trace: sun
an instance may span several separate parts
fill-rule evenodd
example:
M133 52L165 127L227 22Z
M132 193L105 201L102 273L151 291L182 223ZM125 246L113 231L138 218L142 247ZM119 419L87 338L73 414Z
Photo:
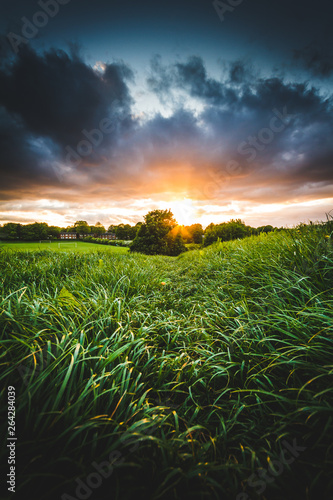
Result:
M193 205L192 200L188 199L184 199L182 200L176 200L170 203L170 208L178 224L187 226L193 224L197 222L196 217L196 211Z

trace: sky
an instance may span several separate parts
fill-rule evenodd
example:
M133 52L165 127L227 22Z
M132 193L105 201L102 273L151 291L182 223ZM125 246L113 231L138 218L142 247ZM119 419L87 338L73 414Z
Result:
M170 208L181 225L199 222L204 226L239 218L254 227L268 224L291 227L301 222L326 221L326 214L333 210L333 133L332 94L333 72L333 7L329 0L306 1L274 0L171 0L167 2L121 0L0 0L0 225L7 222L28 223L36 221L67 227L77 220L103 224L136 223L150 210Z

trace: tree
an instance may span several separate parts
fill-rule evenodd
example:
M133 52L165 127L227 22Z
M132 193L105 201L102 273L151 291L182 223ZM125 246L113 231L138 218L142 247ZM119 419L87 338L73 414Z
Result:
M124 224L122 223L118 225L115 225L111 224L108 229L108 232L111 232L115 234L117 239L122 240L133 240L136 236L138 229L142 224L142 222L138 222L135 226L132 226L128 224Z
M148 213L144 218L145 222L139 227L137 234L130 248L131 252L138 252L150 255L162 254L163 255L176 255L186 250L181 235L180 230L172 232L172 231L177 225L172 213L170 210L155 210Z
M0 238L11 240L18 240L33 241L46 239L50 238L57 238L61 231L61 228L56 226L50 226L46 223L42 223L34 222L36 223L23 225L14 223L10 223L4 224L4 226L0 228Z
M21 233L22 225L14 223L5 223L1 228L0 232L1 238L11 240L15 240L20 238Z
M251 235L253 231L251 227L246 225L239 219L235 220L233 219L227 223L218 224L216 225L212 223L207 227L205 231L204 246L207 246L213 243L219 239L222 241L227 241L245 237Z
M192 234L193 240L194 243L201 244L203 240L204 231L202 227L202 225L197 223L190 226L190 230Z
M265 225L267 226L261 226L257 228L258 235L259 234L263 232L267 233L273 231L274 231L274 227L270 225Z
M49 226L48 229L48 235L52 237L53 238L57 238L60 234L61 232L61 228L56 226Z
M131 226L128 224L123 225L122 223L118 225L115 230L116 236L117 239L122 240L129 240L131 239L130 235L131 231Z
M21 238L24 240L29 241L44 240L48 239L49 232L48 231L48 227L47 223L38 223L36 222L32 224L23 225L21 231Z
M167 255L172 256L176 256L186 251L186 248L184 244L184 240L183 240L181 227L177 226L166 235L167 244L168 252L167 250Z
M106 232L106 230L104 226L99 222L98 222L94 225L96 226L90 226L91 232L92 233L97 235L97 236L102 234Z
M129 238L130 240L134 240L136 236L139 226L135 225L136 226L130 226L129 233Z
M77 234L89 234L91 233L91 229L86 221L85 221L79 220L81 221L76 221L74 225L74 228Z
M190 226L186 226L183 228L182 235L186 243L194 243L201 244L203 240L203 236L204 232L202 226L203 225L196 223L198 224L193 224Z

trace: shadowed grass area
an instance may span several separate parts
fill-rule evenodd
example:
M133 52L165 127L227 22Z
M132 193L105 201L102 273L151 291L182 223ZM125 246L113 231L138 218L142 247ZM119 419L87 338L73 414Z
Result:
M0 251L2 301L0 310L2 387L1 398L2 422L6 422L7 385L16 386L17 455L19 462L16 498L27 498L30 492L36 499L62 499L85 498L128 500L136 498L163 499L308 499L333 497L333 433L333 300L332 296L333 268L332 226L328 223L224 243L218 243L203 250L193 250L176 258L112 254L110 247L89 253L16 252ZM287 446L288 463L280 458Z

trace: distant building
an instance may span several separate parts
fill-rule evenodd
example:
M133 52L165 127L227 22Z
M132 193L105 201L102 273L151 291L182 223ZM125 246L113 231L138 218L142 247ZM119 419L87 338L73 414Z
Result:
M116 238L116 237L115 233L104 233L97 236L98 237L102 239L104 239L115 240Z
M77 233L67 232L61 232L60 235L60 239L67 240L72 239L70 240L77 239Z
M95 234L93 233L81 234L70 232L61 232L59 236L59 238L63 240L84 239L90 237L112 240L116 240L116 236L115 233L109 233Z

